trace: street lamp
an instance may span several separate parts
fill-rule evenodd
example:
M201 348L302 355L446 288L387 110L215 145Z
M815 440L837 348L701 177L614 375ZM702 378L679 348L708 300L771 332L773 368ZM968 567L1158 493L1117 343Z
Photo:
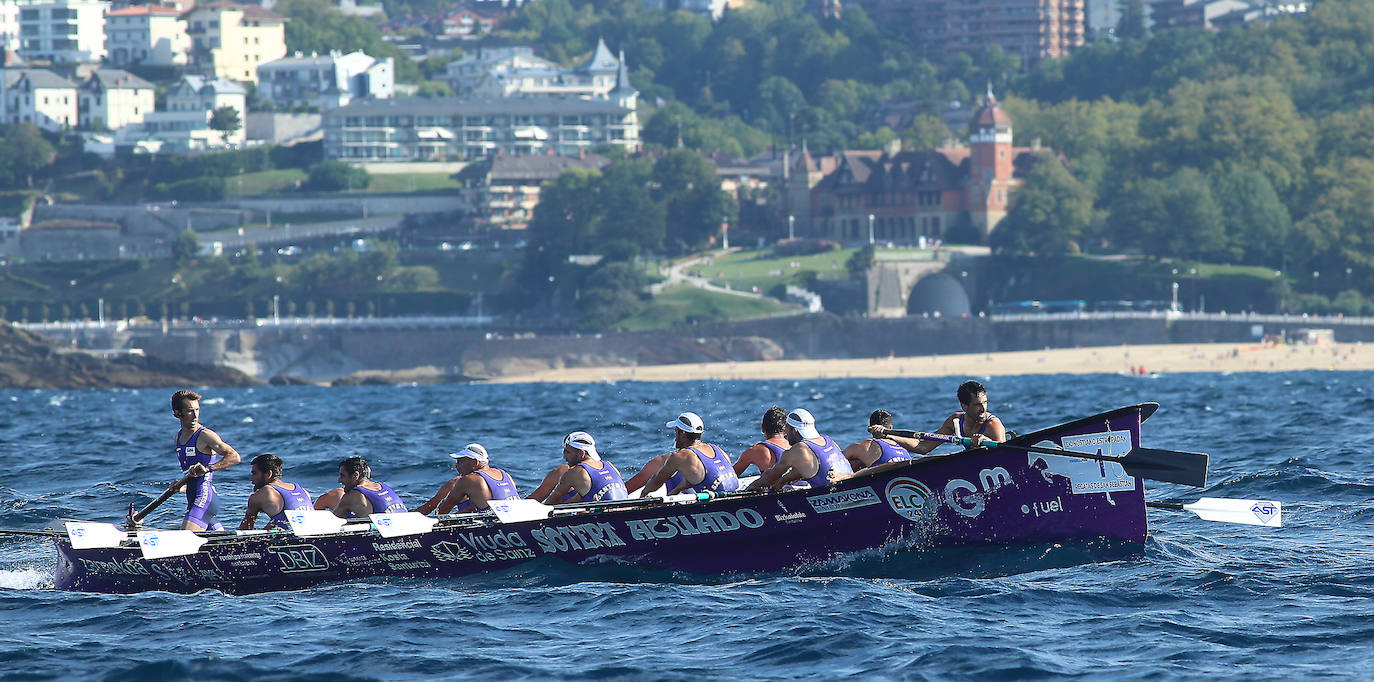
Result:
M870 245L875 243L874 234L874 223L875 215L870 213L868 216L868 242Z
M1320 273L1314 270L1313 273L1313 293L1316 294L1319 288L1318 286Z
M794 239L794 227L795 217L792 215L788 215L788 240Z

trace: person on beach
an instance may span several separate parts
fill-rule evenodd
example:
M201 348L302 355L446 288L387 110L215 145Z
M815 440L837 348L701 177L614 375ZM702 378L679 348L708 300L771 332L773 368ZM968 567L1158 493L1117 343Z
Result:
M490 500L521 499L515 483L509 472L490 466L490 457L485 447L478 443L470 443L461 450L449 455L454 459L458 475L445 484L432 498L416 510L423 515L435 511L444 514L451 512L487 511Z
M558 504L623 500L628 498L624 481L620 473L612 463L602 460L597 452L595 439L587 432L577 431L569 434L564 439L563 457L568 466L552 490L542 501L546 504Z
M666 426L673 429L676 450L666 454L665 461L644 486L645 491L652 491L663 485L667 494L702 492L733 492L739 489L739 482L728 456L722 449L713 444L704 443L702 439L705 429L702 419L694 412L683 412L675 420L667 422Z
M1001 420L988 411L988 400L985 387L980 382L969 380L960 385L955 393L963 411L951 414L934 433L971 438L974 447L980 447L984 441L999 442L1006 440L1006 430ZM894 436L889 433L891 426L871 425L868 430L874 438L891 440L909 452L916 454L926 454L943 443L939 441Z
M336 516L343 518L364 517L374 513L391 513L406 512L407 508L395 491L384 483L372 481L370 467L366 460L360 457L349 457L340 462L338 480L342 487L325 494L317 501L316 508L327 508L332 510ZM321 506L331 500L338 500L330 506Z
M255 491L248 499L246 514L238 530L254 530L259 512L270 517L265 529L292 530L284 512L295 509L310 509L312 505L311 497L302 485L282 481L283 461L277 455L268 453L255 457L251 463L251 481Z
M840 449L830 437L820 433L816 427L814 418L807 410L798 408L787 414L784 435L791 446L779 458L776 464L768 469L756 480L748 486L747 490L769 490L778 491L795 482L804 482L811 488L819 488L830 484L829 477L832 471L842 474L853 474L852 469Z
M754 465L760 473L772 467L778 459L791 445L784 436L786 421L786 412L777 406L772 406L762 416L761 429L764 439L744 450L734 465L734 470L737 476L741 476L750 464Z
M878 466L893 462L906 462L911 460L910 454L889 436L881 438L875 437L859 441L848 446L843 451L852 468L856 472L872 466ZM889 432L892 428L892 415L885 410L879 409L870 414L869 426L881 426Z
M191 390L180 390L171 395L172 414L180 421L180 427L174 438L176 452L181 470L192 477L185 484L187 507L181 526L181 530L210 531L224 530L217 518L219 507L218 493L213 481L214 473L232 467L241 461L241 455L217 434L199 423L201 395Z

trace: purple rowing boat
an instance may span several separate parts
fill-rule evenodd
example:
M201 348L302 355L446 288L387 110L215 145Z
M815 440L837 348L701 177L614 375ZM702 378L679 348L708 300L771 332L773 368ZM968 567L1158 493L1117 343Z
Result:
M1140 447L1140 425L1159 405L1150 403L1125 407L1017 437L994 447L929 457L815 490L638 500L557 509L546 519L502 522L490 513L442 519L419 533L385 538L372 523L352 523L330 534L305 536L286 531L201 534L205 544L183 555L152 559L131 537L102 548L75 549L65 533L55 538L59 556L55 583L58 589L106 593L217 590L233 594L298 589L321 583L381 577L446 578L502 569L545 557L580 564L619 563L706 574L793 571L863 553L888 554L912 549L1108 540L1114 544L1143 545L1147 531L1143 476L1124 456Z

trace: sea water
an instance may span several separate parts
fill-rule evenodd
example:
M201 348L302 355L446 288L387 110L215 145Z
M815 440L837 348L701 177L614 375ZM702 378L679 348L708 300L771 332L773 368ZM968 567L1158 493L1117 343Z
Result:
M1143 427L1144 446L1211 453L1210 486L1201 490L1147 482L1150 499L1189 501L1201 496L1277 499L1286 505L1284 529L1205 522L1186 512L1150 509L1150 537L1142 553L1103 563L1075 561L1053 546L1008 548L932 557L915 554L791 575L704 576L539 562L498 573L453 580L376 580L249 596L149 593L123 597L53 591L54 549L41 539L0 536L0 677L7 679L201 680L579 679L800 678L1017 679L1054 677L1184 679L1374 676L1374 552L1370 548L1374 390L1372 373L1302 373L984 377L993 411L1021 433L1119 406L1155 400L1163 406ZM703 415L707 438L734 455L758 438L760 415L770 405L807 408L841 445L862 438L871 409L891 410L898 428L933 429L954 409L958 378L924 379L363 387L203 389L202 420L244 455L244 464L216 476L227 526L237 526L250 488L248 459L270 451L286 461L286 477L317 494L336 486L338 460L358 454L414 508L454 473L449 453L477 440L527 493L560 458L561 438L574 429L594 433L606 457L628 473L672 446L666 423L685 409ZM64 518L119 522L131 502L143 506L178 475L168 391L0 391L0 527L37 529ZM185 503L179 495L152 516L153 525L175 527Z

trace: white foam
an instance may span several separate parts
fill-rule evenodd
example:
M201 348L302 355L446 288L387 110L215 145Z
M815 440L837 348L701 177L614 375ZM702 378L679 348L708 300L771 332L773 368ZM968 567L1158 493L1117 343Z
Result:
M0 570L0 589L23 590L32 590L50 588L53 584L53 578L51 572L32 568L24 568L12 570Z

